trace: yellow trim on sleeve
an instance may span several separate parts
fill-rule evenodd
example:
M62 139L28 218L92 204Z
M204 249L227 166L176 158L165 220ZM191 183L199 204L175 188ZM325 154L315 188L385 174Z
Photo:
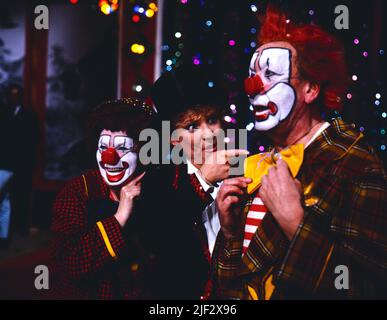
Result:
M117 259L117 257L112 247L106 232L104 227L101 221L98 221L97 223L97 227L98 227L100 231L106 246L109 253L113 259Z
M85 176L83 174L82 176L85 188L85 192L87 197L89 196L88 191L88 189Z

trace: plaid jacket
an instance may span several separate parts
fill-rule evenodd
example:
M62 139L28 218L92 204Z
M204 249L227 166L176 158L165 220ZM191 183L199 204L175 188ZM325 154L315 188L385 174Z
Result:
M98 170L89 170L83 175L72 179L61 191L56 198L54 205L54 215L51 229L53 233L51 251L52 265L55 271L54 278L55 290L60 298L71 299L135 299L148 297L146 291L147 284L141 280L140 273L145 268L138 243L134 243L134 237L130 237L134 229L139 229L140 224L134 221L134 215L123 230L113 215L115 211L114 204L109 198L109 191Z
M363 135L356 130L354 125L349 125L338 119L334 119L330 126L305 150L304 161L297 177L302 183L304 191L304 218L292 240L287 239L271 214L267 213L254 236L246 253L242 258L242 237L226 241L221 232L219 233L213 258L214 272L218 297L236 299L284 299L305 298L309 299L330 298L387 298L387 214L385 205L386 201L386 175L382 164L371 147L364 140ZM345 277L346 267L348 271L349 289L337 289L346 283ZM245 213L251 203L251 199L246 204Z
M100 206L109 201L109 191L98 170L91 170L67 183L54 202L54 216L51 229L53 234L51 257L54 274L55 291L59 298L84 299L193 299L208 298L211 292L211 282L209 281L210 263L206 233L201 223L201 214L211 197L201 190L200 184L195 175L188 175L186 166L170 166L171 170L148 172L144 179L141 197L136 203L135 211L123 230L111 212ZM116 257L112 257L96 221L100 221ZM195 272L187 277L187 270L180 265L189 266ZM88 205L90 201L95 204L91 211ZM160 183L164 185L160 193ZM130 271L137 266L138 270Z

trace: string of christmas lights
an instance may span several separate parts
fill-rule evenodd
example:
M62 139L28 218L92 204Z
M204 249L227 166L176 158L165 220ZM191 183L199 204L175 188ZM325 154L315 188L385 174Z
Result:
M239 1L234 3L212 0L180 0L169 6L164 28L163 57L163 70L167 72L184 63L218 65L218 72L222 74L227 89L229 102L224 120L240 128L244 127L251 132L249 139L254 151L265 151L268 145L264 138L257 136L254 127L252 109L240 86L247 74L249 60L257 47L257 36L260 24L257 18L264 13L268 1ZM334 7L340 4L336 1L329 1L322 3L315 1L274 1L291 13L288 20L295 18L300 21L318 24L342 40L347 51L349 72L351 81L347 94L343 113L334 112L323 116L328 120L333 117L343 117L346 121L356 123L360 131L364 132L369 140L385 160L386 140L385 120L387 116L383 102L384 88L384 75L380 71L384 61L384 47L375 46L375 38L381 38L381 30L375 29L372 5L368 10L358 4L350 10L350 30L341 31L334 29ZM213 80L207 84L211 87L219 85Z
M216 70L208 82L210 89L223 84L227 92L228 104L224 120L235 127L244 128L251 132L249 139L252 149L263 151L268 147L264 139L255 134L252 109L242 89L242 83L247 74L248 64L251 56L257 47L257 35L259 31L259 17L263 15L268 1L248 1L192 0L179 0L177 1L165 1L162 52L162 71L168 72L182 64L211 65ZM366 134L369 140L385 160L386 140L386 119L387 115L383 101L385 76L381 71L384 65L384 49L381 45L381 31L384 26L377 28L373 6L366 8L360 4L351 3L350 18L351 24L349 30L341 31L334 28L334 7L340 4L336 1L323 2L302 0L298 1L269 1L276 2L285 10L290 12L288 22L292 19L321 25L342 40L347 51L350 82L343 112L323 115L328 119L332 117L342 117L357 124L360 130ZM128 0L132 8L130 18L140 34L143 25L148 19L152 19L158 11L157 1ZM151 44L141 41L142 37L139 37L129 44L129 57L149 54ZM103 14L109 15L116 12L119 6L119 0L100 0L97 5ZM143 93L145 84L139 83L133 86L134 93ZM79 0L69 0L73 4L77 4Z

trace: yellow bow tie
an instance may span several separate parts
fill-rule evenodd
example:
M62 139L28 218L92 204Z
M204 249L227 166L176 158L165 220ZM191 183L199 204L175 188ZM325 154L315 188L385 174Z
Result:
M304 148L303 144L297 144L289 147L285 149L278 153L269 152L257 154L249 157L245 160L244 169L245 167L245 177L251 178L253 181L248 185L247 190L249 194L253 193L259 188L261 184L261 180L264 175L268 173L270 167L276 164L276 161L281 158L287 163L291 172L295 178L303 162Z

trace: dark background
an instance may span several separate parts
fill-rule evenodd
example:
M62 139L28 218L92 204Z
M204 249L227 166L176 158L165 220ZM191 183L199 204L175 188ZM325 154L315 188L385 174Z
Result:
M385 38L385 1L375 0L365 2L355 1L317 1L313 0L253 1L225 1L215 0L211 1L197 0L181 4L181 1L167 1L164 15L163 60L171 59L177 61L171 66L192 63L194 58L199 58L201 64L207 64L213 66L212 75L215 85L221 85L228 95L229 104L235 104L237 108L235 114L228 109L229 115L235 119L235 125L243 129L248 123L253 122L252 114L249 110L249 102L243 90L243 81L246 76L251 56L257 47L252 47L251 43L256 41L262 16L268 3L273 3L287 12L289 19L296 22L318 24L344 42L350 79L354 74L358 76L358 81L351 80L348 90L352 97L346 100L341 114L325 114L326 118L341 116L346 122L354 122L364 133L384 161L386 160L385 139L386 118L382 116L386 110L384 102L385 80L385 63L384 44L381 40ZM333 10L339 5L346 5L349 10L349 30L337 30L334 26L336 15ZM260 145L266 146L267 142L252 129L249 141L251 151L256 152ZM177 31L183 34L179 40L174 36ZM251 11L251 4L256 6L257 12ZM359 45L354 45L354 39L359 39ZM236 41L234 46L229 45L230 40ZM209 20L213 23L210 27L205 24ZM374 96L378 93L382 96L379 100ZM177 50L182 53L180 57L176 57ZM367 57L362 56L364 52L368 53ZM164 64L164 70L168 66Z

